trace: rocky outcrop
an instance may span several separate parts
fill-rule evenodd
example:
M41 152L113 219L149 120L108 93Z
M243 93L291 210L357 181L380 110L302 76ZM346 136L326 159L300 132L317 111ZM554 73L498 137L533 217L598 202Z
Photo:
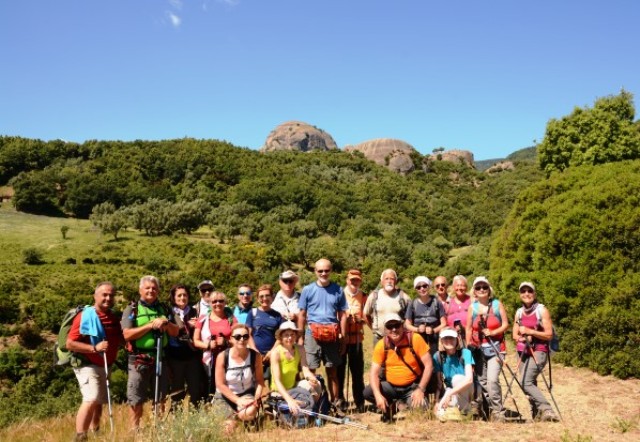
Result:
M306 152L314 150L320 150L324 151L338 148L333 138L325 131L303 122L293 121L289 121L281 124L271 131L266 140L264 146L259 150L262 152L268 152L281 150Z
M411 157L411 154L417 153L416 149L404 141L393 139L384 138L371 140L352 146L347 146L343 149L348 152L355 151L361 152L366 158L393 171L401 173L407 173L413 171L415 166Z
M514 170L515 168L514 163L510 161L502 161L495 164L486 170L485 173L490 174L496 173L508 170Z
M446 161L453 162L457 163L464 162L473 167L474 165L474 157L472 152L464 150L449 150L432 154L429 158L435 161Z

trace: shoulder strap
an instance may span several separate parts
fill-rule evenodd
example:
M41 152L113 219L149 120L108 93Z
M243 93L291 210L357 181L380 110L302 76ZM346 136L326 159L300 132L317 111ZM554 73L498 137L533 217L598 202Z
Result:
M516 314L516 320L519 324L520 323L522 318L523 312L523 307L521 307L517 309Z
M225 373L228 369L229 365L230 352L230 348L228 348L224 350L224 365Z
M537 320L539 326L541 326L542 322L542 310L545 306L542 304L538 304L538 305L535 311Z
M479 307L479 302L476 300L474 300L471 306L472 310L472 325L477 316Z
M498 319L502 324L502 320L499 307L499 301L497 298L493 298L495 299L492 299L492 309L494 314Z

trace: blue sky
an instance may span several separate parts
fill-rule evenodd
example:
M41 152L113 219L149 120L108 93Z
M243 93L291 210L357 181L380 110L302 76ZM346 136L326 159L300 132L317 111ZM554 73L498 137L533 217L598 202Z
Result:
M304 121L328 131L340 147L384 136L404 140L425 154L439 147L471 150L477 159L499 158L542 139L547 121L570 113L574 106L591 106L596 98L618 93L622 87L637 96L640 92L640 1L551 0L525 1L507 0L109 0L0 0L0 134L45 139L61 139L82 142L88 139L153 140L187 137L225 140L239 146L260 149L271 129L288 120Z

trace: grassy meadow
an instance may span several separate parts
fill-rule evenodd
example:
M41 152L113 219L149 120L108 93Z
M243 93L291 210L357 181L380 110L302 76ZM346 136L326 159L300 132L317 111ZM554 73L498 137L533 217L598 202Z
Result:
M170 283L180 280L193 286L210 272L225 272L209 266L226 253L238 260L248 260L258 255L253 245L216 245L205 230L190 236L148 237L132 231L123 232L118 241L102 235L85 220L54 218L19 213L3 204L0 211L0 298L3 308L15 309L15 321L3 320L0 344L0 370L9 373L16 361L2 357L19 347L40 357L33 357L40 365L22 361L21 377L12 397L7 395L9 384L0 384L0 416L4 416L0 441L65 441L73 438L74 414L80 397L69 368L52 370L48 359L53 338L52 327L57 324L67 308L78 303L89 303L94 284L109 278L119 287L120 307L136 295L137 279L144 274L155 274L162 279L164 297ZM587 370L553 364L554 395L565 419L560 423L497 424L482 422L441 423L417 412L390 424L382 424L377 413L369 412L351 417L370 426L367 431L333 424L305 430L285 430L268 423L264 431L257 433L238 432L230 437L221 437L217 416L205 410L198 412L179 410L154 424L150 416L146 416L145 429L137 435L130 434L127 418L127 407L122 404L126 379L123 371L115 370L113 382L115 433L111 435L105 411L101 432L89 440L163 440L241 440L260 441L304 439L308 441L432 440L453 441L608 441L640 439L640 380L623 380L600 376ZM514 384L515 405L511 399L505 405L512 410L517 406L527 419L529 412L526 400ZM24 251L33 248L41 253L43 264L29 265L24 263ZM38 390L46 391L57 399L46 401L36 394ZM372 352L368 336L365 347L368 356ZM61 226L69 226L65 240L61 232ZM516 363L512 352L509 357L512 368ZM32 417L15 419L16 415Z

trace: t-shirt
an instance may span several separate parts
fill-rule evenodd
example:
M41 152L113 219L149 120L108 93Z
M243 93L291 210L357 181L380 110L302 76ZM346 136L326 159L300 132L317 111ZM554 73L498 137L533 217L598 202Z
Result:
M440 365L440 353L433 354L434 368L434 374L438 372L442 372L446 386L450 388L452 387L451 382L453 376L457 374L464 375L466 365L475 365L474 359L470 350L463 348L461 354L462 358L460 358L456 355L451 356L447 354L444 359L444 363Z
M271 308L277 311L285 318L289 313L295 314L299 313L298 301L300 297L300 293L294 292L291 297L286 296L280 289L276 295L271 305Z
M104 313L96 309L97 316L104 328L106 337L109 345L107 352L106 351L108 365L110 365L115 361L118 352L119 346L123 341L122 330L119 321L115 314L111 311ZM82 314L78 314L74 319L68 334L69 339L85 343L90 343L90 338L80 334L80 326ZM80 353L93 365L103 366L104 364L102 353Z
M315 282L304 287L298 303L300 310L305 310L307 315L307 322L312 323L325 324L338 323L337 313L341 311L348 311L348 305L343 290L338 284L331 282L327 287L323 287Z
M393 344L390 342L391 348L385 350L385 344L386 338L378 341L373 352L373 362L379 365L385 364L385 376L387 381L395 386L406 386L419 381L415 374L404 364L403 359L416 373L421 374L422 370L419 363L409 347L406 334L402 339L398 348L401 358L394 349ZM412 333L412 347L419 359L429 352L429 346L420 335L416 333Z
M238 305L236 305L233 310L233 314L235 318L236 318L238 323L243 324L247 324L247 318L249 313L252 309L251 305L247 308L242 308Z
M365 315L373 317L373 321L372 328L376 335L380 337L385 335L383 320L386 314L393 313L399 314L403 318L405 313L403 310L401 303L406 307L411 303L411 298L401 290L397 290L391 297L383 289L379 289L377 296L373 292L368 298L365 304L364 311ZM401 297L404 300L400 302Z
M264 311L258 308L254 308L247 317L246 325L252 329L252 334L257 350L263 355L267 353L272 348L276 341L275 334L281 324L284 320L279 312L273 309L269 309L268 311Z
M414 326L424 324L428 326L436 327L440 325L440 318L446 315L442 303L437 300L435 296L430 296L426 303L423 303L421 299L417 299L408 304L405 319L409 319Z

